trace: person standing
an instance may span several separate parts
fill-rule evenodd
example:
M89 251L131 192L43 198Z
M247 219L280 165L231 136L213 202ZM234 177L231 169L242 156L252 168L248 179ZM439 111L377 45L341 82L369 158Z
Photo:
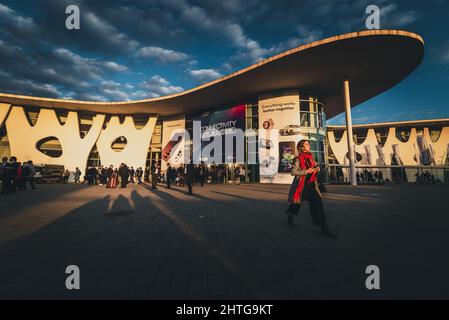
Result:
M306 140L300 140L297 145L298 153L291 174L295 177L291 186L288 197L290 204L286 212L288 215L287 217L288 225L293 226L293 216L298 214L303 201L308 201L309 203L310 211L314 225L319 226L322 234L331 237L338 237L332 233L328 227L322 201L321 195L318 189L316 176L320 169L317 165L310 150L310 143Z
M108 184L107 183L107 170L102 164L99 169L100 179L100 186Z
M113 165L110 165L106 172L106 185L109 186L110 184L110 180L112 176L112 175L114 172Z
M70 176L70 173L68 169L66 169L63 176L63 184L67 184Z
M167 164L166 177L166 184L168 189L172 188L171 187L171 182L173 178L173 170L170 164L170 163Z
M192 195L192 187L194 180L195 173L193 165L191 161L185 167L185 173L184 171L186 183L188 188L188 194L191 195Z
M157 161L153 161L153 163L151 167L151 179L152 189L156 189L157 187L158 176L159 172L158 170L158 166L156 162Z
M205 171L204 164L202 161L201 164L199 166L199 170L200 186L202 187L204 186L205 178Z
M11 186L10 189L12 193L16 193L15 192L17 188L17 181L16 179L18 174L19 166L17 159L15 156L11 156L13 157L10 157L9 170L8 169L9 174L9 178L11 182Z
M140 184L142 183L143 171L142 167L139 167L136 172L137 179L137 183Z
M134 183L135 170L134 169L132 165L129 171L129 179L130 183Z
M24 164L23 174L25 179L25 190L27 181L30 185L32 190L37 190L34 184L34 176L36 175L36 171L33 163L30 159L26 164Z
M108 171L111 170L112 172L109 177L107 183L107 188L116 188L117 186L118 175L118 171L117 169L113 170L112 167L113 169L112 164L108 170Z
M75 183L80 183L81 172L79 168L77 166L75 170L74 177Z
M245 167L241 167L239 171L240 177L240 182L245 182L246 180L246 172L244 168Z
M240 169L238 166L235 170L234 175L235 173L235 181L237 185L240 185Z
M25 184L25 178L23 175L23 167L21 162L18 162L17 173L15 179L15 183L16 187L20 190L26 191Z
M121 179L121 188L126 188L128 181L129 174L129 170L126 164L122 163L118 171L119 175Z
M87 169L86 178L87 176L88 185L94 185L94 179L95 181L94 172L94 167L90 167Z
M1 194L4 195L9 194L11 190L11 182L9 170L10 170L10 165L8 162L8 158L3 156L2 161L0 168L0 173L2 181L2 185Z

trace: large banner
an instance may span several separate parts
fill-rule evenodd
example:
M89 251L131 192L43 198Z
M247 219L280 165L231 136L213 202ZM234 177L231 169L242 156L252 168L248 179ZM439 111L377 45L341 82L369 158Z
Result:
M282 95L263 95L259 96L259 150L260 172L260 183L291 183L293 178L290 173L293 165L296 152L296 146L301 138L299 96L298 90L290 90L282 93Z
M164 121L163 123L162 150L162 156L161 169L165 171L167 167L167 163L169 163L173 166L177 166L184 163L184 153L185 139L184 135L185 125L185 117L176 119Z
M201 121L201 140L202 160L206 163L212 163L211 159L205 155L204 151L207 145L212 141L214 136L221 134L222 142L221 148L214 149L214 159L220 158L222 163L234 161L234 155L236 151L236 147L235 144L232 150L226 150L225 143L226 139L226 135L233 135L237 129L241 129L244 133L245 129L245 117L246 105L239 105L229 109L212 113L206 116L203 116L195 121ZM210 138L210 141L203 141L204 138Z

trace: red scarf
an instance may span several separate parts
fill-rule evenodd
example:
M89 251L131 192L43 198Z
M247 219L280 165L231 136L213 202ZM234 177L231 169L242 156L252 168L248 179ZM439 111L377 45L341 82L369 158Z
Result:
M313 157L312 153L308 152L303 152L298 155L298 158L300 161L301 170L305 170L316 167L316 163ZM315 182L316 178L316 172L314 172L310 177L307 183Z

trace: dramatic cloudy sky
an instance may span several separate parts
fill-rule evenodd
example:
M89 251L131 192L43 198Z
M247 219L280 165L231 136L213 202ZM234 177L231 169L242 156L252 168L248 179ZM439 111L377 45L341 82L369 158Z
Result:
M449 117L449 0L392 1L356 0L317 0L303 1L265 0L139 0L133 1L119 0L111 1L51 0L15 1L0 0L0 92L54 97L110 101L139 99L176 93L224 75L298 45L338 34L365 29L365 7L371 3L381 7L381 27L404 29L419 33L426 40L426 57L418 70L395 88L355 108L353 116L356 123ZM81 11L81 29L74 31L65 29L65 7L70 4L77 4ZM329 121L335 124L344 123L341 115Z

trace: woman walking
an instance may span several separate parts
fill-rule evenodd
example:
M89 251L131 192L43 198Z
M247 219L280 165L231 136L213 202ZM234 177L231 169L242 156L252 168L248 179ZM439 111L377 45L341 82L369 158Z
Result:
M295 177L291 186L288 199L290 205L286 212L288 215L287 217L288 225L293 226L293 217L298 214L302 201L308 201L309 203L310 211L314 225L321 227L321 234L331 237L338 237L330 231L327 225L322 199L317 184L317 174L320 170L316 163L310 150L310 143L306 140L299 141L297 146L298 152L292 172L291 172Z

